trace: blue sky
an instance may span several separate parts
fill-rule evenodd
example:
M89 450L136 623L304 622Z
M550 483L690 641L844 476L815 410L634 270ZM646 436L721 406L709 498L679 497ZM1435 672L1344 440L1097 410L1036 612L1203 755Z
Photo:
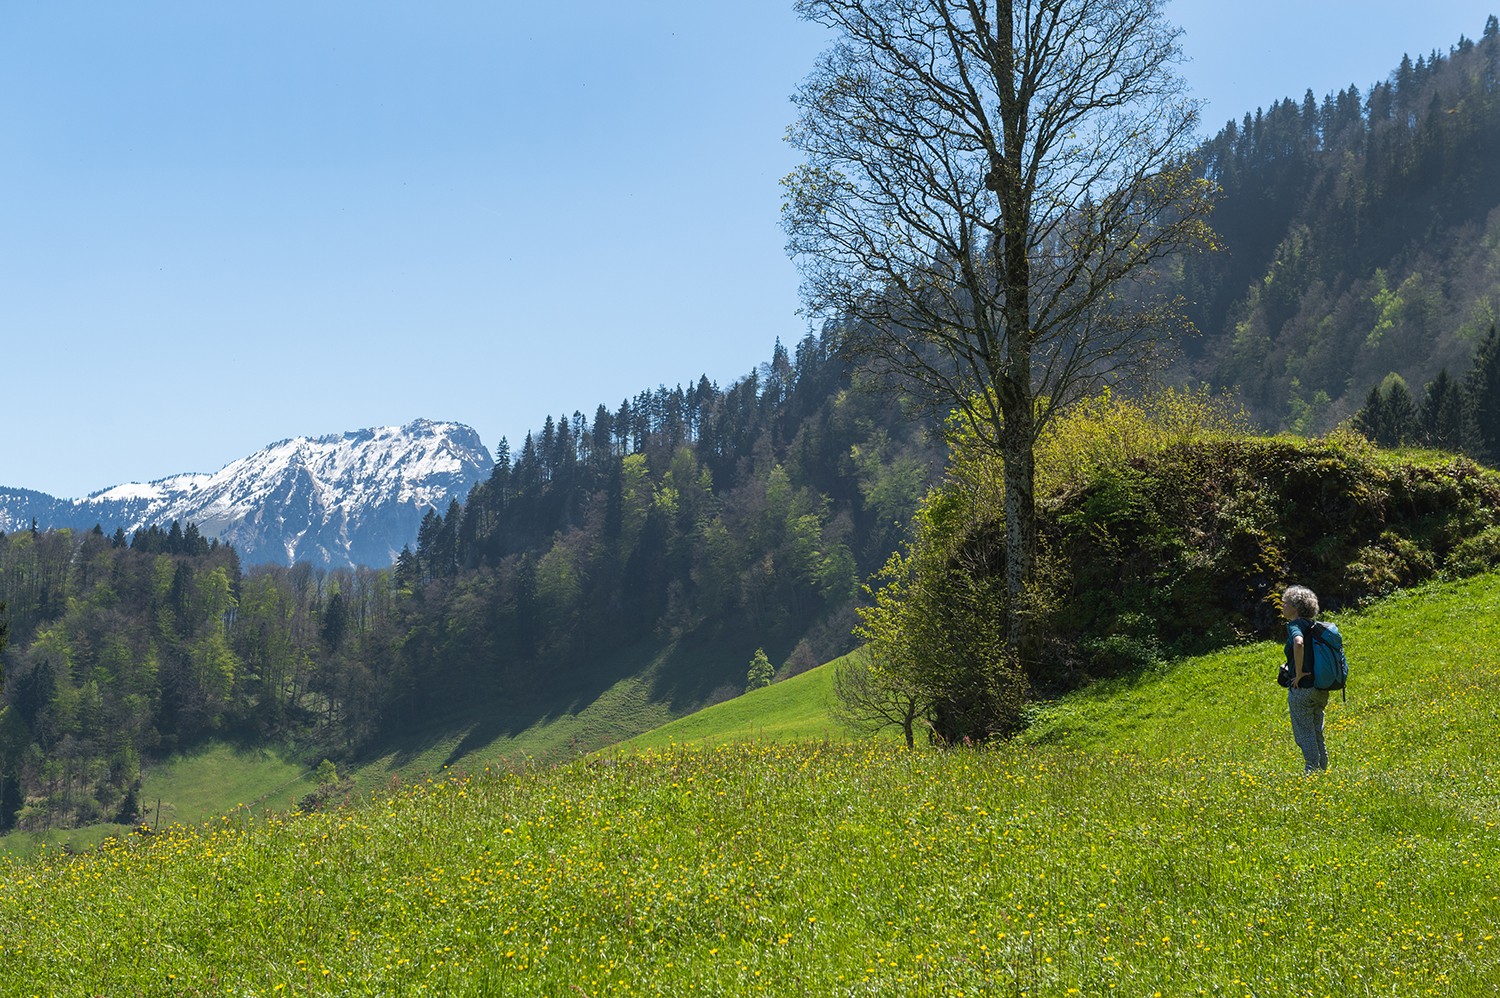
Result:
M126 481L216 469L275 440L432 418L471 424L491 447L555 416L706 374L724 386L806 331L778 220L779 180L796 162L781 137L793 114L787 99L828 39L779 0L735 4L671 0L547 5L471 0L222 3L12 0L0 6L0 418L0 483L74 497ZM1167 15L1185 30L1183 75L1207 106L1206 131L1281 97L1373 84L1401 59L1478 36L1497 1L1332 3L1170 0Z

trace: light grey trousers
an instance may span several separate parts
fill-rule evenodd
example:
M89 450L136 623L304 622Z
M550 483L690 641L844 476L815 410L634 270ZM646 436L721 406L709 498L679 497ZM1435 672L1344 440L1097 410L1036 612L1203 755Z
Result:
M1326 706L1329 698L1328 691L1305 688L1293 688L1288 690L1288 701L1292 730L1296 744L1302 751L1307 773L1328 768L1328 761L1323 732Z

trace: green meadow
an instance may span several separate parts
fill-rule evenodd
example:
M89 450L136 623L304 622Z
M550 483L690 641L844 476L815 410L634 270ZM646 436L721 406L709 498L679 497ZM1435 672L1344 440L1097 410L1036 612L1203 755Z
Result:
M238 813L108 842L95 852L9 860L0 879L0 993L8 995L1237 995L1473 995L1500 992L1500 800L1493 780L1500 740L1500 575L1399 593L1360 615L1338 616L1354 666L1348 698L1329 707L1330 772L1304 779L1274 675L1280 644L1245 646L1094 687L1043 708L1024 737L998 748L908 752L892 739L855 740L812 718L828 703L828 667L714 709L658 739L568 762L384 786L350 807L304 817Z

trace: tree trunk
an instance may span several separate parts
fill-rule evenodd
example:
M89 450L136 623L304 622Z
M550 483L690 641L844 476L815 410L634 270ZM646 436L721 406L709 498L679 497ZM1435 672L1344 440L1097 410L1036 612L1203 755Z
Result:
M1018 413L1015 420L1024 426L1009 425L1004 444L1003 473L1006 538L1006 562L1005 567L1007 642L1013 656L1025 672L1033 657L1034 642L1030 624L1032 618L1025 603L1034 566L1037 543L1037 529L1034 487L1034 455L1031 444L1030 420Z

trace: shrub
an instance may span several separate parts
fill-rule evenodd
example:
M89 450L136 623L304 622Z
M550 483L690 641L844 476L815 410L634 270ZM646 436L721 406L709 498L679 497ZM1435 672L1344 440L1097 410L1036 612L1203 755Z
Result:
M1493 526L1460 542L1453 551L1446 566L1448 574L1454 577L1462 577L1484 573L1500 567L1500 526Z

